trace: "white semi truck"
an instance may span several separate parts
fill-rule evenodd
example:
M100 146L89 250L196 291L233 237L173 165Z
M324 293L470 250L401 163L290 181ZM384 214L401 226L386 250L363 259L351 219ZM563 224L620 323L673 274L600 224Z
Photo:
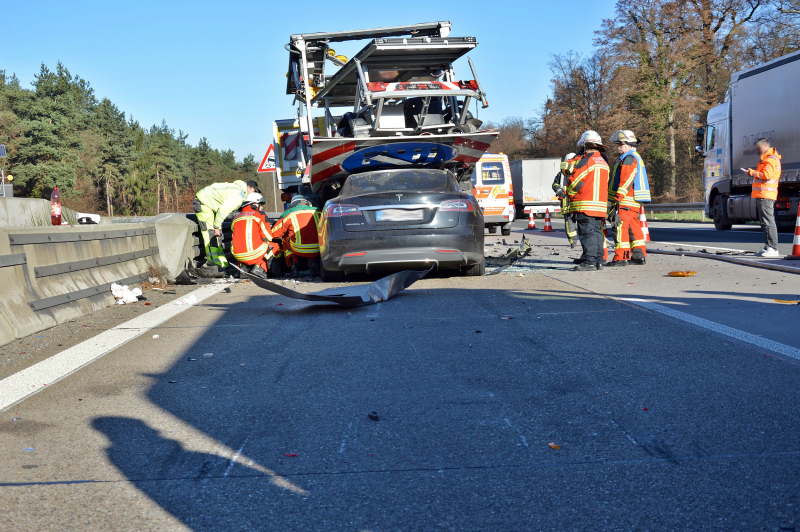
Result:
M525 213L544 214L548 209L550 213L559 212L561 203L552 189L552 184L555 177L560 171L560 158L521 159L511 162L511 173L513 181L516 210L518 215Z
M760 138L768 138L782 156L782 172L775 209L776 221L781 226L793 226L800 199L800 99L797 94L800 83L800 50L757 66L733 74L725 102L709 110L705 127L698 130L698 150L704 158L703 180L705 192L705 210L718 230L729 230L732 225L758 219L755 200L751 198L752 178L739 169L744 168L755 168L760 157L753 143Z

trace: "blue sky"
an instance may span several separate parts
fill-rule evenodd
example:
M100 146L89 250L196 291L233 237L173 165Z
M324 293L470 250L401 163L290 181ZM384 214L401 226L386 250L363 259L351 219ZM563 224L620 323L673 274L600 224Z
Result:
M17 74L24 85L29 85L42 62L50 66L61 60L70 71L89 81L99 98L106 97L145 126L165 120L172 128L187 131L192 144L204 135L214 147L234 149L238 159L252 152L259 160L270 141L272 119L294 117L291 98L284 93L287 55L283 47L289 34L374 27L450 19L454 35L476 36L480 45L470 55L476 63L481 83L488 92L491 108L481 111L481 119L496 121L513 116L531 117L539 110L549 90L551 55L572 49L585 54L591 52L593 36L604 18L612 17L614 0L573 0L569 2L454 1L442 2L412 0L401 3L396 1L284 2L248 1L99 1L49 2L32 0L3 6L2 43L0 47L0 68ZM458 65L457 74L464 79L470 78L466 65Z

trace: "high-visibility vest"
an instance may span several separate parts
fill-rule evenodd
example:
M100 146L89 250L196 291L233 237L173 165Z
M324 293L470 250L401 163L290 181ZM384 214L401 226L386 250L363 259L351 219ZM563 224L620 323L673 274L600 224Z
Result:
M626 207L637 210L640 208L640 203L647 203L651 201L649 182L645 165L641 157L634 148L619 157L615 163L612 173L612 177L609 187L609 201L616 202L622 207Z
M607 214L607 207L609 172L609 166L597 150L590 150L581 156L568 180L567 193L570 198L570 212L580 212L589 216L605 218Z
M314 257L320 254L318 231L318 225L320 214L314 207L301 205L287 210L283 214L281 219L273 225L272 232L274 237L281 238L285 242L284 249L302 257Z
M197 192L196 197L199 202L209 208L214 214L213 228L220 229L226 217L240 208L244 200L247 193L247 186L245 181L237 180L231 183L223 182L210 184Z
M269 253L272 248L272 235L265 216L248 205L243 208L240 213L233 221L231 225L232 235L232 255L240 262L245 263L256 262Z
M761 157L756 169L749 174L753 177L752 191L751 196L755 198L777 200L778 189L781 173L781 157L778 153L775 148L770 148Z

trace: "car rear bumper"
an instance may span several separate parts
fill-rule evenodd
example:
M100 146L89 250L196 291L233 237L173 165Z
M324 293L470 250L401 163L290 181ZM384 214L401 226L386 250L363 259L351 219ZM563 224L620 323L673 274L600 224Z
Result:
M491 216L484 215L484 225L495 224L503 224L512 222L507 216L497 215L489 215Z
M348 273L369 272L373 270L436 266L441 269L460 269L477 263L483 260L483 226L477 226L476 233L396 235L388 235L382 232L368 238L330 240L322 255L323 267L329 271L343 271Z

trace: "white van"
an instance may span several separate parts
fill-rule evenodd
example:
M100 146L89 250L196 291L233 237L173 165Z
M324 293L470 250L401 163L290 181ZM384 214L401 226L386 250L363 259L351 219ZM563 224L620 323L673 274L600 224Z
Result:
M472 176L472 193L477 200L483 212L484 222L490 233L496 233L499 226L503 235L509 235L511 231L511 225L515 216L515 209L512 180L508 158L505 154L495 154L485 153L476 164Z

